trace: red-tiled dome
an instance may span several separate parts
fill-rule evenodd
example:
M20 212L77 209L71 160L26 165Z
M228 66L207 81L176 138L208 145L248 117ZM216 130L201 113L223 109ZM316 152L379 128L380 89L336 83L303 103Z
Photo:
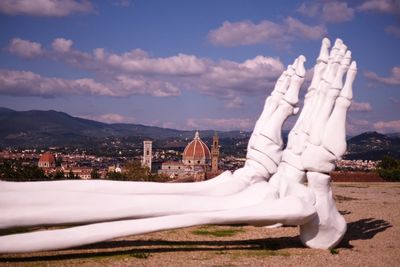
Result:
M54 157L51 153L47 152L43 154L42 154L39 160L39 167L54 167L56 162Z
M186 147L183 153L183 160L184 164L195 165L199 164L202 165L207 164L211 157L210 156L210 151L206 144L200 139L199 134L200 133L196 132L195 137Z

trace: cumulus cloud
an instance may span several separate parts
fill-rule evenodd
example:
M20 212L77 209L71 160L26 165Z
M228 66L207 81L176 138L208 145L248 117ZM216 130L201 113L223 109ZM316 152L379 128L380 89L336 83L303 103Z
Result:
M179 89L170 84L154 81L150 81L135 79L136 85L133 80L129 80L119 77L115 80L106 84L94 80L90 78L86 78L71 80L61 78L45 77L30 71L22 71L0 70L0 94L6 95L23 96L31 96L54 97L62 95L94 95L120 97L138 94L147 94L159 97L174 96L181 94Z
M0 3L0 12L11 15L26 15L35 16L58 17L62 17L70 15L74 13L86 13L95 11L89 0L84 0L78 1L76 0L2 0Z
M368 0L364 2L359 6L356 8L360 11L367 11L385 13L400 14L400 2L397 0Z
M25 58L31 58L42 55L43 53L42 47L40 43L30 41L21 39L19 38L13 38L9 43L7 50L11 53L19 56Z
M366 102L359 102L353 101L351 104L349 111L358 112L367 112L372 111L372 107L370 103Z
M94 50L95 57L99 62L113 68L119 69L125 71L137 73L148 73L168 75L197 75L205 72L207 64L204 60L200 59L193 55L179 54L178 55L164 58L150 58L143 50L137 49L121 55L115 54L109 54L102 50Z
M99 121L107 123L132 123L136 121L136 119L135 118L130 116L126 116L114 113L106 113L108 114L94 115L79 115L77 116L85 119L89 119L92 120Z
M265 90L265 88L272 88L276 79L284 69L284 65L279 59L275 58L260 56L256 56L255 58L246 60L244 62L240 63L225 60L219 62L211 67L208 72L202 75L198 84L197 85L204 94L214 94L217 88L220 92L224 92L223 97L234 99L232 95L234 91L239 92L248 92L248 93Z
M244 103L242 99L239 97L235 97L230 101L228 101L225 105L225 107L230 108L238 108L242 107Z
M227 21L223 22L222 26L209 32L208 37L209 41L215 45L229 46L252 45L262 43L282 44L285 42L289 42L295 39L309 39L314 40L319 39L327 33L326 28L322 25L313 26L307 25L298 20L288 16L282 23L276 23L268 20L264 20L257 24L247 20L236 22L231 22Z
M391 121L379 121L373 124L374 129L380 132L386 133L395 132L400 132L400 120L393 120Z
M113 96L114 94L109 88L91 79L85 78L84 79L70 80L59 78L50 78L39 75L30 71L20 71L0 70L0 91L2 94L13 95L17 96L21 95L52 97L62 95L71 94L76 95L85 94L102 95Z
M349 21L353 19L355 11L354 8L349 7L346 2L338 1L330 1L322 2L314 1L312 2L306 2L301 4L297 11L303 15L314 18L317 17L323 21L329 23L337 23Z
M72 40L68 40L63 38L58 38L53 41L52 46L54 50L61 53L65 53L70 51L73 43Z
M213 129L226 130L251 130L254 126L255 121L247 118L218 119L208 118L189 118L186 122L186 128L190 129L205 130Z
M58 38L53 41L51 50L41 49L41 53L49 58L67 63L76 67L95 72L105 73L109 79L117 83L119 90L118 96L123 92L132 92L149 94L155 96L175 96L180 94L179 88L185 88L198 91L203 94L217 97L225 101L225 107L231 108L241 106L243 102L238 94L243 93L250 94L265 91L272 89L277 78L284 69L283 63L277 58L259 56L240 62L225 60L214 61L206 58L199 58L193 55L180 54L167 57L152 57L146 51L139 49L134 49L128 52L118 54L109 52L102 48L96 48L90 53L81 51L73 48L73 41L63 38ZM19 39L23 42L30 43L30 41Z
M382 77L373 72L367 72L365 73L365 77L370 80L376 82L386 85L393 86L399 86L400 84L400 67L396 67L393 67L391 71L391 76L386 77Z
M137 94L148 94L153 96L160 97L177 96L181 94L179 88L168 82L155 81L137 78L133 78L128 76L120 75L116 77L117 84L120 90L120 94L124 95L128 95L134 92Z

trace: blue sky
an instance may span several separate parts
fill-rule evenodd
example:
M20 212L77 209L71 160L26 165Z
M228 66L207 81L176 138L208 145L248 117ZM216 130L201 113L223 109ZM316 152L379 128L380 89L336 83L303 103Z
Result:
M340 38L347 44L358 64L358 73L354 87L354 101L348 116L348 135L374 130L387 133L400 131L400 0L310 1L184 1L126 0L116 1L40 0L1 0L0 8L0 106L21 110L39 109L63 111L75 116L107 122L124 122L182 129L251 130L262 108L265 98L270 92L278 76L298 55L303 54L307 59L306 66L310 75L323 37ZM290 127L293 119L284 127Z

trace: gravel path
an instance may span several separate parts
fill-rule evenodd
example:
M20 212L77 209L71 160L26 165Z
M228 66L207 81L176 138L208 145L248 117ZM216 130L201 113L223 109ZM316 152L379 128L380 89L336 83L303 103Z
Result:
M348 223L348 231L343 241L337 249L331 250L320 250L304 248L299 241L297 227L285 227L272 229L243 226L230 227L226 226L212 226L196 227L124 238L81 248L52 252L21 254L0 254L0 266L75 266L211 266L365 266L400 266L400 183L334 183L333 188L339 210L343 213Z

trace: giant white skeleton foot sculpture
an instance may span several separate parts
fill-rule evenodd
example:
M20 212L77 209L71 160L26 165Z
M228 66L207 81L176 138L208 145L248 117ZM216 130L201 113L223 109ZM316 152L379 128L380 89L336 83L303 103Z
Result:
M273 93L274 99L268 98L263 112L257 125L263 130L271 132L277 141L273 142L270 138L261 137L257 139L254 145L249 148L249 157L244 168L237 170L233 175L229 172L225 172L215 179L201 183L169 184L133 182L85 181L36 182L32 183L0 183L2 193L0 197L0 211L8 216L0 219L0 228L23 226L86 223L132 218L141 218L193 212L200 212L230 209L253 205L265 198L277 198L276 189L270 186L265 180L275 171L280 159L282 144L280 136L283 122L292 113L298 98L298 93L303 80L304 72L304 57L298 57L293 66L289 66L287 71L290 75L283 74ZM182 196L187 196L187 201L182 202ZM28 200L25 196L28 191L31 196ZM222 198L215 197L219 195L228 197ZM143 194L154 191L159 193ZM281 99L290 99L290 103ZM262 159L255 158L255 155ZM297 75L295 79L291 77Z
M251 138L245 167L224 178L214 179L215 185L223 185L225 181L237 179L242 186L229 196L189 196L183 187L177 190L180 195L168 190L155 195L136 195L120 189L121 183L110 193L101 184L99 192L75 192L69 189L56 191L52 199L47 199L49 191L30 190L42 195L36 206L31 205L21 200L14 202L13 197L30 194L29 186L21 191L8 184L0 184L2 191L8 193L1 200L0 207L2 214L11 215L12 220L0 218L4 227L20 225L47 224L106 221L127 218L144 218L133 220L107 222L62 230L46 231L0 237L0 252L16 252L63 248L91 243L128 235L203 224L244 223L267 225L276 223L295 224L301 225L301 239L308 246L318 248L329 248L338 243L345 230L345 222L336 209L329 183L329 176L323 174L332 170L333 160L343 155L343 145L338 148L331 144L333 136L339 136L339 143L345 143L345 115L351 99L351 87L356 72L355 63L349 69L344 87L340 83L350 61L350 53L345 53L346 48L339 39L329 55L329 40L324 40L315 70L315 74L305 102L305 106L294 128L290 134L287 148L284 152L277 172L268 183L264 180L273 172L280 160L281 141L280 136L281 127L287 116L295 112L297 96L304 74L302 66L305 57L299 57L292 70L289 68L279 81L275 91L282 94L271 96ZM34 214L27 216L35 222L20 223L16 214L21 215L29 211L34 212L39 206L42 213L38 216ZM73 194L81 194L77 200L68 200ZM309 180L309 187L303 186L306 174ZM104 205L105 210L95 207ZM145 207L147 199L151 205ZM278 190L280 199L276 199ZM96 209L90 214L90 208ZM278 156L270 152L275 151ZM51 204L53 200L58 202Z
M289 143L283 154L282 161L277 173L271 179L271 183L279 188L280 196L291 195L296 195L304 200L315 203L318 216L308 223L301 226L301 241L308 246L316 248L330 248L338 244L346 231L346 224L343 217L337 211L330 186L330 176L325 174L335 169L335 160L340 159L346 150L345 129L346 114L352 98L352 86L356 73L356 65L354 61L350 66L351 54L341 40L337 40L328 57L329 40L325 39L318 59L313 80L306 96L305 105L296 124L289 135ZM308 188L303 185L306 175L308 180ZM346 80L344 87L342 80L347 71Z
M114 194L167 194L221 196L233 194L239 192L254 183L267 180L276 170L281 158L283 144L281 134L283 122L291 115L295 112L299 91L304 79L305 71L304 66L305 58L301 55L282 74L278 80L272 93L266 100L263 110L257 122L249 142L246 166L238 170L233 174L227 171L212 179L206 181L191 183L120 182L116 181L105 181L97 180L75 181L29 182L24 183L10 182L0 182L0 192L47 191L60 191L83 192ZM268 132L267 137L260 135L261 131Z

